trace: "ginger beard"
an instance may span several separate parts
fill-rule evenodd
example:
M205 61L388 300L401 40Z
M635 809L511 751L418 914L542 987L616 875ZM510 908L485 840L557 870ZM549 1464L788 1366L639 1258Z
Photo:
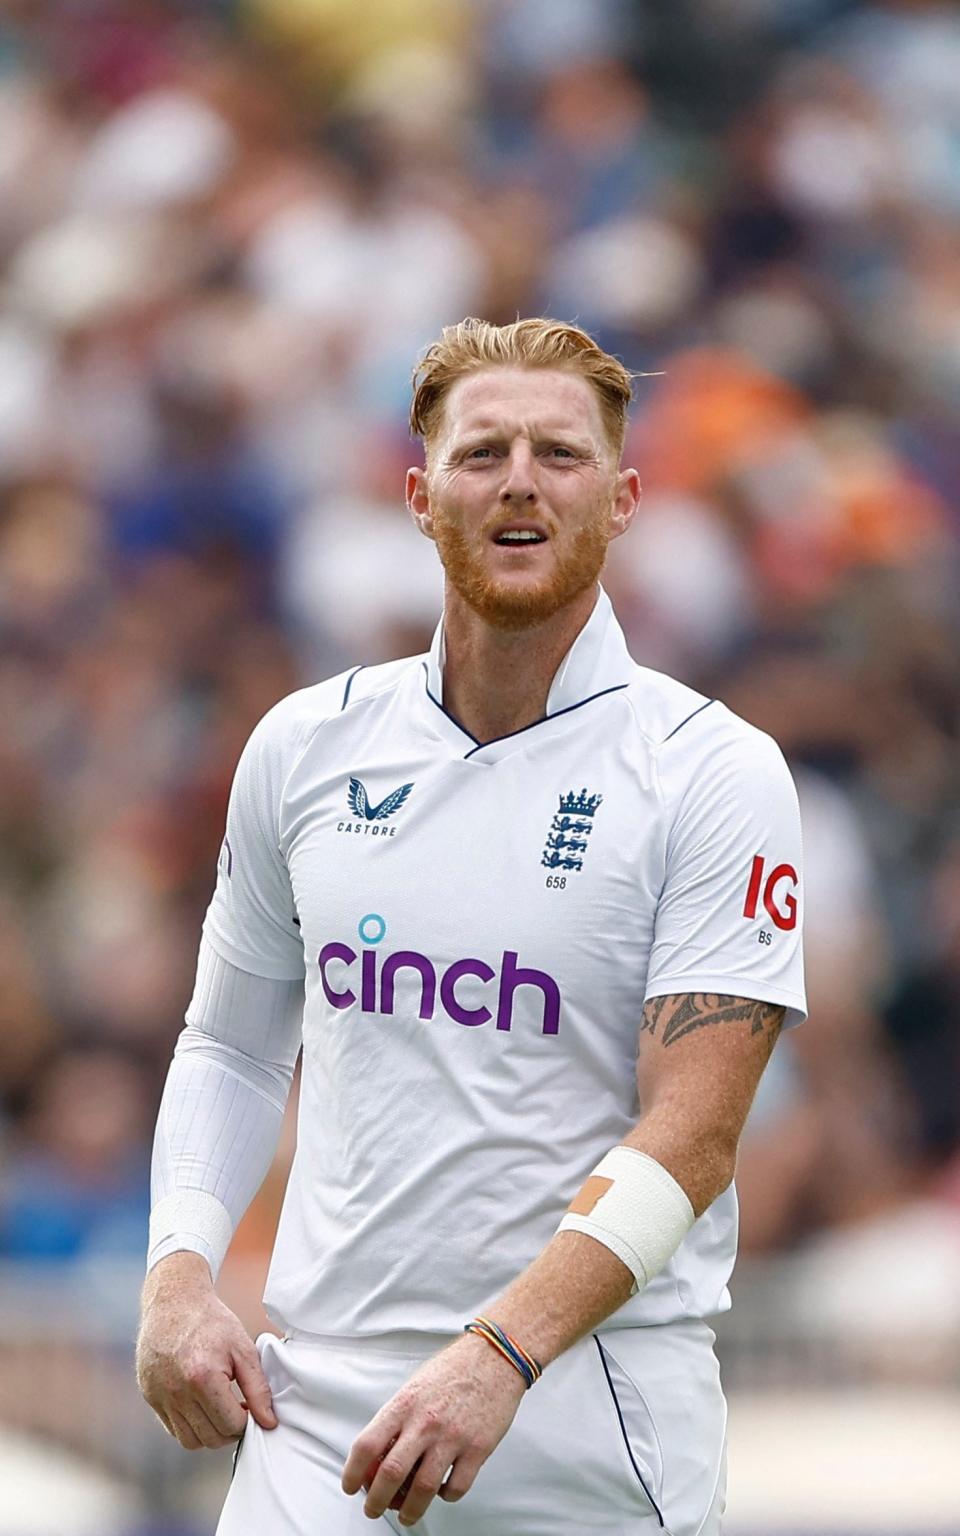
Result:
M566 542L553 533L551 539L554 556L553 571L537 580L532 577L521 585L499 579L484 568L484 553L492 530L506 521L502 509L481 528L476 546L469 540L453 514L432 503L433 535L447 580L466 604L491 627L504 631L519 631L544 623L597 581L605 562L609 540L607 515L599 508L592 509Z

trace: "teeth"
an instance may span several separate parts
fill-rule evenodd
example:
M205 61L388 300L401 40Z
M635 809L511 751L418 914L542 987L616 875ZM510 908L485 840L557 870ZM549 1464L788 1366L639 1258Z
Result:
M498 542L542 542L543 536L535 531L529 530L508 530L498 535Z

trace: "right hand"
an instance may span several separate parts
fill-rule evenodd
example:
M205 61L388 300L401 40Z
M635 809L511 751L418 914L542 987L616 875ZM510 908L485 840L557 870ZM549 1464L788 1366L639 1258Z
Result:
M278 1421L273 1409L271 1393L255 1345L238 1319L216 1296L208 1263L198 1254L181 1250L160 1261L149 1273L144 1287L142 1320L137 1346L137 1379L142 1394L170 1434L186 1449L221 1448L242 1436L249 1412L263 1429L274 1429ZM241 1403L230 1386L235 1380L244 1396Z

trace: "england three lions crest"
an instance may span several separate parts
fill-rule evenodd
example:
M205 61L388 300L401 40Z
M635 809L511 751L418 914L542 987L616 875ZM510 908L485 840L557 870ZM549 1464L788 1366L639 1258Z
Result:
M594 823L594 818L603 800L602 794L591 794L585 787L559 796L559 807L552 820L541 861L542 866L552 871L566 871L575 872L581 870Z

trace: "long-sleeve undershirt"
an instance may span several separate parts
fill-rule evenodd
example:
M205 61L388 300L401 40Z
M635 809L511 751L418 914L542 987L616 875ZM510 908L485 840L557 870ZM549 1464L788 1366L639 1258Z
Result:
M152 1203L148 1268L176 1250L189 1249L205 1256L215 1279L236 1227L264 1178L274 1155L300 1043L304 983L253 976L222 959L205 938L201 939L195 989L168 1073L156 1127L152 1166Z

